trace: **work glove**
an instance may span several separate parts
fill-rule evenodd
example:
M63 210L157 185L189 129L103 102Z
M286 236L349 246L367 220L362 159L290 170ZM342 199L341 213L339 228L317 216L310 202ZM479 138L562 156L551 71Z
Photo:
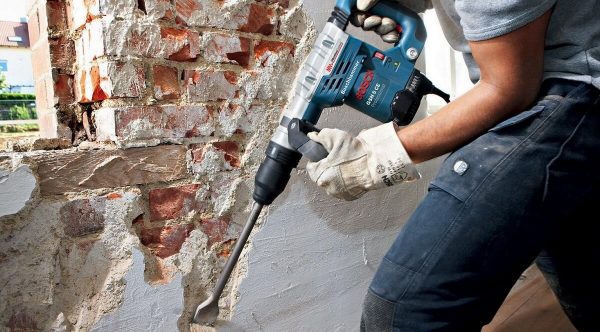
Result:
M361 132L357 137L339 129L324 129L319 132L308 133L309 138L321 144L329 151L329 155L320 161L307 163L307 170L310 177L319 186L324 188L328 194L338 198L350 201L361 197L365 192L393 185L401 182L419 179L420 175L397 136L395 124L391 122Z
M399 40L401 33L401 29L397 28L397 24L393 19L386 17L382 17L375 15L370 15L367 11L375 5L379 0L357 0L357 7L358 11L354 12L350 17L350 21L352 25L359 27L366 31L373 31L380 35L383 41L390 43L395 43ZM402 0L397 2L414 11L419 13L431 8L432 8L431 0Z

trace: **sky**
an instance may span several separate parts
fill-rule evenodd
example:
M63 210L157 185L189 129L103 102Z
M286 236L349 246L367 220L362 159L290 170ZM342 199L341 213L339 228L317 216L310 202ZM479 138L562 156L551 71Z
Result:
M27 16L26 1L24 0L0 0L0 20L5 21L20 21L20 18Z

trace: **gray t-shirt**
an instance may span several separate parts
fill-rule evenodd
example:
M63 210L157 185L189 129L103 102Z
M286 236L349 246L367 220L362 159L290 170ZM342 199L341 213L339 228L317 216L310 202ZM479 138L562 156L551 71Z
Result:
M552 8L552 12L546 36L544 60L544 78L556 77L585 82L600 88L600 0L475 0L420 0L420 6L414 6L419 0L405 0L406 4L416 10L434 7L447 40L454 49L463 53L469 72L471 80L475 81L479 80L479 70L471 54L467 41L478 41L497 37L515 30L531 22Z

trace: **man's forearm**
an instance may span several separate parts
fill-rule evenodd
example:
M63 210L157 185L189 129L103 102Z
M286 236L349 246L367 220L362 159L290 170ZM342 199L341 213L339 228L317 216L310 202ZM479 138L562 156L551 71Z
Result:
M503 120L523 110L532 101L530 96L521 96L518 92L516 95L484 82L480 82L464 95L449 104L433 115L399 130L398 136L414 163L419 163L437 157L461 147Z
M549 11L542 16L521 28L502 36L486 40L469 43L473 55L481 70L481 80L474 88L442 109L432 116L400 130L398 136L412 160L416 163L428 160L459 148L477 137L501 121L522 111L534 101L539 89L543 74L544 38L550 15Z

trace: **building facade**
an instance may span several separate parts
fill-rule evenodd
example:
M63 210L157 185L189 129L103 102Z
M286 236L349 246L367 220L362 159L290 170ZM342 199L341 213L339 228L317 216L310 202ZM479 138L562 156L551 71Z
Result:
M28 24L25 22L20 22L0 21L0 74L6 78L6 84L9 86L3 91L7 92L28 93L35 93L34 82L31 60L31 53L28 32Z

